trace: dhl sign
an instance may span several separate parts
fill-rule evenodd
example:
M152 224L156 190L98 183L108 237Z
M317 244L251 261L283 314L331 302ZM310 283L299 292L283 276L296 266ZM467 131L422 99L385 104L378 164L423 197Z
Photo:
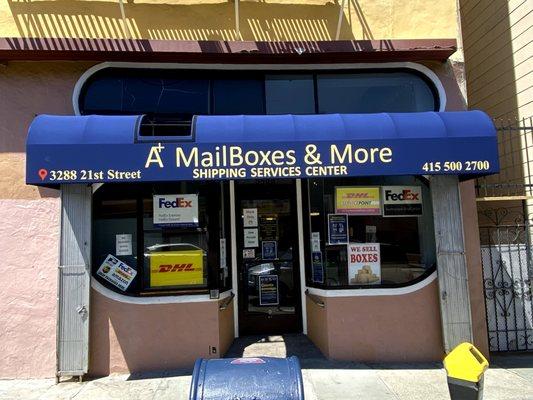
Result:
M171 251L159 252L154 252L149 254L150 264L150 287L180 286L187 285L200 285L204 283L203 270L204 272L203 257L203 250L200 249L196 250Z

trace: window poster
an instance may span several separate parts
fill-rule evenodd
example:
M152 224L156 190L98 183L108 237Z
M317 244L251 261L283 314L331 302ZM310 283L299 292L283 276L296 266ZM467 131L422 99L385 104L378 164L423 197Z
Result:
M243 249L243 259L254 259L255 257L255 249L253 248L249 249Z
M381 268L380 247L380 243L351 243L347 245L348 263L348 281L350 285L360 285L381 284Z
M317 252L321 251L320 246L320 232L312 232L311 237L311 244L312 252Z
M97 272L97 274L109 282L123 291L126 291L138 272L114 256L109 254L101 265Z
M224 238L220 238L219 247L220 245L220 268L224 269L227 268L227 262L226 257L227 259L226 246L226 239Z
M261 275L258 277L259 289L259 303L261 306L278 305L279 303L278 277L277 275L276 275Z
M167 251L155 252L149 253L150 273L150 286L154 287L179 286L184 285L200 285L204 283L204 253L202 249L195 249L193 250Z
M257 227L258 225L258 212L257 208L247 208L243 209L243 226L246 227Z
M262 259L265 260L275 260L277 257L277 242L275 241L262 241Z
M264 215L259 218L260 226L259 224L260 230L260 234L261 240L271 240L278 241L278 219L276 215Z
M417 216L422 215L422 188L419 186L382 186L383 208L383 217L394 217Z
M348 244L348 216L345 214L328 214L328 244Z
M258 230L257 228L246 228L248 229L244 229L244 248L259 247Z
M350 215L381 215L380 187L335 187L335 212Z
M319 251L313 251L312 254L312 281L318 283L324 283L324 274L322 257L322 253Z
M153 195L153 223L155 226L170 227L185 227L189 226L193 227L198 226L198 194L168 194L164 195Z
M127 256L132 255L132 234L117 234L116 237L116 250L115 254L118 256Z

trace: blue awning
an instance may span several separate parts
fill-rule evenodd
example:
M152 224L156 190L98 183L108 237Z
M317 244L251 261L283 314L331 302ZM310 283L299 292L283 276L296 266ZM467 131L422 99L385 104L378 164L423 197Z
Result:
M274 178L298 178L344 176L413 175L454 174L464 178L495 173L499 171L496 130L490 118L481 111L457 112L300 115L237 116L195 116L190 136L156 137L139 135L143 116L58 116L42 115L35 118L29 130L27 142L27 184L52 185L62 183L74 183Z

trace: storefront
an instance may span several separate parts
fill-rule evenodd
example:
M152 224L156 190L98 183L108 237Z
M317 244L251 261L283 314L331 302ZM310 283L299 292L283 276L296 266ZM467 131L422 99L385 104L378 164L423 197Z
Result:
M305 333L330 358L364 361L437 361L462 328L473 333L466 275L454 284L446 281L444 270L465 274L472 259L465 224L472 198L460 193L460 181L498 172L497 140L491 120L482 112L447 111L447 97L453 97L433 71L421 64L403 63L345 67L310 66L284 71L277 69L244 69L237 73L219 69L202 69L104 63L87 71L77 83L73 97L76 116L37 116L28 130L26 183L60 189L62 198L60 304L58 345L59 361L78 351L85 352L91 374L154 369L188 365L197 357L221 357L236 336L256 334ZM467 314L455 317L438 293L454 295ZM90 279L91 290L69 287L68 268L78 268L77 279ZM67 346L75 332L68 308L80 318L79 348Z

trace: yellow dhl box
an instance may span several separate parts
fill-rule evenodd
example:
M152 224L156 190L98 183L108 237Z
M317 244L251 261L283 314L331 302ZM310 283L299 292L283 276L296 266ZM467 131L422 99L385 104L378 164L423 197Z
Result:
M149 254L150 264L150 287L178 286L183 285L200 285L204 283L203 272L204 268L203 263L203 250L200 249L196 250L171 251L161 252L153 252Z

